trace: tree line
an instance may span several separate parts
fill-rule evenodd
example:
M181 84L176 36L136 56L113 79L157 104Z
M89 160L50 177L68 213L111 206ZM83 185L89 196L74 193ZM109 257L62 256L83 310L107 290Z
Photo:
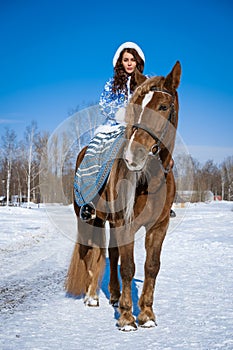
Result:
M23 140L18 141L17 136L14 130L7 127L6 126L5 131L1 137L0 160L0 193L2 200L7 205L13 202L17 202L19 203L26 202L29 206L30 201L39 202L40 193L39 184L40 162L43 152L46 148L46 146L49 136L49 132L39 132L36 121L32 121L30 125L26 127Z
M62 147L67 149L63 153L63 159L61 159L59 141L55 135L50 142L53 146L52 153L48 149L49 132L45 131L39 131L36 122L32 121L30 125L26 127L23 139L18 141L15 131L7 127L1 137L0 160L0 194L1 202L7 205L26 202L29 207L30 202L38 203L50 201L49 194L47 198L43 198L47 192L47 189L42 193L40 188L48 186L48 177L50 177L54 183L53 192L55 187L61 185L64 196L56 199L57 202L61 201L66 204L72 203L73 197L73 182L75 165L77 154L80 149L80 139L71 147L63 141ZM178 194L187 191L192 194L190 196L190 201L204 201L206 192L211 191L216 198L227 200L233 200L233 156L228 157L222 161L220 165L215 164L213 160L209 160L202 164L188 154L178 156L175 160L174 170ZM44 180L41 174L52 160L54 164L52 174L47 174ZM56 185L57 178L61 178L61 183ZM50 158L48 158L48 152L50 152Z

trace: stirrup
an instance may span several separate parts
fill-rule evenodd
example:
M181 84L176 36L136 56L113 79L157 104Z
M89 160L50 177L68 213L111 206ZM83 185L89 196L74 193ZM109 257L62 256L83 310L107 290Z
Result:
M79 214L80 218L84 221L88 221L96 218L96 209L93 203L92 202L84 204L80 209L80 213Z
M175 211L171 209L170 212L170 217L172 218L176 217L176 215Z

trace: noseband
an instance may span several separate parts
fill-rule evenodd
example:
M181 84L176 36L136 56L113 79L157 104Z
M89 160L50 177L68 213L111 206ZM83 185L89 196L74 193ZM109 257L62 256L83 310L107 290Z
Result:
M170 113L167 120L165 127L159 139L157 136L153 131L144 124L142 123L137 123L133 125L133 128L136 129L141 129L147 132L156 142L151 148L150 154L153 155L158 155L161 149L161 144L166 134L170 123L174 120L175 116L175 112L174 103L175 96L165 90L161 90L155 87L153 87L149 90L152 91L153 91L167 94L172 97L172 101L170 107Z

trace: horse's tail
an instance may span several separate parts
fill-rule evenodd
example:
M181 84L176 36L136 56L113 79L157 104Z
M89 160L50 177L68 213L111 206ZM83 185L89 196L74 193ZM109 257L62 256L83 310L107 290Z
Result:
M68 294L74 296L80 296L88 293L89 294L92 289L94 295L102 278L105 265L105 248L95 248L77 243L76 243L70 264L65 284L65 288Z

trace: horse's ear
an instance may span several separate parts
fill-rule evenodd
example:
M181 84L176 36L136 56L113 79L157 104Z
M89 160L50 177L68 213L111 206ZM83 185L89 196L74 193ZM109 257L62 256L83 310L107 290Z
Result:
M181 65L179 61L177 61L172 70L166 77L165 80L164 87L168 89L169 90L176 90L178 87L180 83L181 71Z
M141 73L140 72L136 67L135 74L135 78L137 85L138 86L142 84L146 79L147 81L147 77L145 76Z

